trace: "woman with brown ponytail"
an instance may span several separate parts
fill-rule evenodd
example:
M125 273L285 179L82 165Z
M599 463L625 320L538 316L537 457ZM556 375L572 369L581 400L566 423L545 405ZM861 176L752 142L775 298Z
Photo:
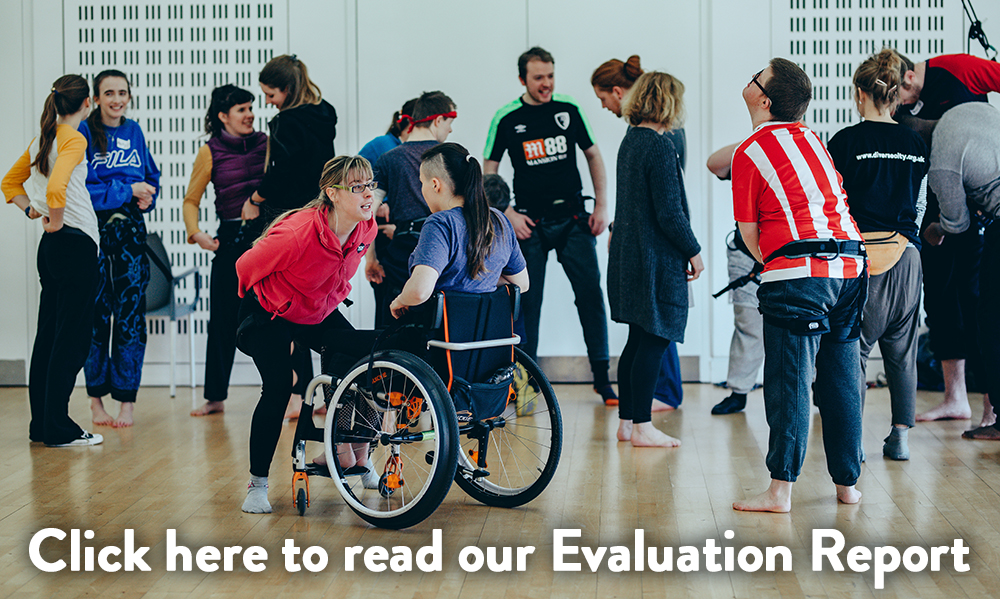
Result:
M895 460L909 460L907 430L914 425L917 382L916 356L918 332L918 312L922 273L919 249L921 242L919 231L926 205L926 180L929 152L921 136L907 127L897 125L891 116L899 102L901 59L891 50L885 49L861 63L853 77L855 106L863 122L839 131L828 143L828 149L843 182L851 215L865 239L871 265L868 295L862 319L860 352L863 366L876 341L880 346L891 398L892 426L883 446L883 456ZM863 377L858 384L865 388Z
M261 230L285 211L300 208L316 197L320 193L319 182L325 164L334 157L334 139L336 135L337 116L334 107L324 100L320 89L310 78L305 63L294 54L274 57L264 66L259 75L259 85L265 96L265 103L275 106L280 112L268 122L269 136L266 154L264 177L256 191L244 204L241 217L245 221L256 221ZM293 394L301 395L312 376L312 362L309 350L297 345L292 351L296 383L293 388ZM284 417L297 418L301 405L301 398L293 397Z
M13 203L31 219L42 218L44 233L38 246L37 263L41 286L37 328L29 372L29 393L31 416L28 439L54 447L87 446L102 443L103 437L84 430L68 416L68 405L77 375L86 360L90 344L97 277L99 236L97 220L86 185L87 173L87 140L76 130L90 109L89 87L85 79L77 75L66 75L55 81L47 98L41 120L41 131L3 179L2 190L8 203Z
M611 59L600 65L592 74L591 81L595 94L602 102L602 106L618 117L622 117L622 107L624 100L636 81L643 73L638 55L632 55L624 62L617 59ZM679 358L675 343L671 342L665 351L655 389L652 411L668 411L678 408L683 399L683 390L680 372ZM686 138L683 126L669 129L665 134L672 142L682 168L686 168ZM611 402L605 401L606 405L616 405L617 401ZM609 248L611 234L609 230Z

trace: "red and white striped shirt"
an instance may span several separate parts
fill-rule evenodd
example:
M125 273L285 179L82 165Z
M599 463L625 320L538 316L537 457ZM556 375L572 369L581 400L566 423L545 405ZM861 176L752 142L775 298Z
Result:
M759 126L735 151L732 163L732 183L735 219L739 222L757 223L760 231L759 250L765 259L786 244L799 240L862 240L858 227L849 213L841 178L829 154L816 134L801 123L781 123L769 122ZM811 277L832 278L857 278L863 271L863 257L844 256L833 259L776 257L766 263L762 276L762 282Z

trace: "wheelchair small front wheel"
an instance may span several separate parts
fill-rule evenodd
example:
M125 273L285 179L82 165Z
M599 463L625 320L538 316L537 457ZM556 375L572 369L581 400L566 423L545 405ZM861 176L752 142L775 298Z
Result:
M460 440L461 445L456 481L467 494L486 505L510 508L523 505L538 496L551 481L560 460L562 440L562 425L561 414L554 391L541 369L520 348L515 348L515 374L511 389L512 397L502 415L489 426L472 426ZM477 463L480 437L486 435L486 470L489 476L482 476Z
M352 510L369 523L382 528L399 529L412 526L426 519L442 502L454 478L457 461L457 418L446 387L430 366L411 354L394 349L376 354L369 380L367 359L358 362L336 389L327 416L324 431L325 449L333 480L338 490Z

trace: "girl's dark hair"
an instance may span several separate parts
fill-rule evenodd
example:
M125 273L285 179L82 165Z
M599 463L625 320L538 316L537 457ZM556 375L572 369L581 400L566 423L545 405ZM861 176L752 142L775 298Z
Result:
M294 55L281 55L271 59L261 70L258 79L260 83L279 90L287 94L284 104L278 110L285 110L305 104L319 104L322 98L320 89L309 77L306 65Z
M625 63L617 59L611 59L600 65L593 73L591 79L591 85L600 89L605 92L609 92L614 87L619 87L625 90L629 90L644 72L640 65L640 57L632 54Z
M219 113L228 113L231 108L238 105L252 102L254 98L253 93L231 84L227 84L216 88L212 91L210 104L205 119L205 131L212 137L220 136L224 129L224 125L219 117Z
M45 101L43 112L40 120L39 151L31 166L36 167L46 177L51 173L50 155L56 135L57 123L57 116L65 116L74 114L79 111L84 102L89 95L89 87L86 80L78 75L64 75L53 83L50 93Z
M453 194L464 199L463 213L466 223L468 235L466 248L468 275L474 279L485 271L485 259L489 254L501 224L497 216L491 211L484 192L482 171L477 160L460 144L448 142L432 147L423 154L421 166L429 169L439 178L448 179L453 189Z
M401 134L407 130L411 121L415 106L419 98L414 98L405 102L400 111L395 112L393 116L392 122L387 132L398 138Z
M90 143L94 145L97 154L107 153L108 147L107 137L101 115L100 106L95 103L95 106L87 120L88 126L91 133L91 138ZM100 94L100 85L103 80L110 77L116 77L125 79L129 94L131 97L131 89L129 79L123 72L113 69L109 69L100 72L94 79L93 88L94 97L97 98Z

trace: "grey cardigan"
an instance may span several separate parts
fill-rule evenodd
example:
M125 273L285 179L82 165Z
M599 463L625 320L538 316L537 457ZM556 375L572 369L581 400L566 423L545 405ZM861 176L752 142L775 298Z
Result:
M683 342L688 310L688 290L685 269L690 258L700 253L701 249L691 229L689 211L676 150L669 137L642 126L629 129L619 149L617 160L617 198L608 269L608 292L613 321L637 325L647 332L672 341Z

